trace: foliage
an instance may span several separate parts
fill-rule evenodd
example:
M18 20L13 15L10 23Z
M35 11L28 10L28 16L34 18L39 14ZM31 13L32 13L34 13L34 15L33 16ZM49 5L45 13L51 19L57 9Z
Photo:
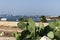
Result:
M29 30L26 30L22 31L20 38L20 40L25 40L26 38L26 36L30 35L30 34Z
M36 39L35 38L35 24L32 18L29 18L28 21L29 24L28 29L31 33L30 35L32 35L32 40Z
M13 31L12 36L15 37L15 33Z
M48 35L46 34L49 33L49 32L54 30L53 29L52 30L48 24L46 27L45 25L44 31L44 35Z
M28 18L19 18L19 21L26 22L28 22Z
M37 36L36 40L40 40L40 36Z
M39 34L40 37L47 36L53 40L56 40L54 39L59 40L60 40L60 21L53 21L55 22L50 22L48 26L43 27L42 25L41 27L42 23L41 23L39 27L36 27L36 31L37 29L36 33L37 37Z
M34 31L35 33L35 24L32 18L30 18L28 19L29 27L28 25L28 30L33 33Z
M57 21L49 23L50 27L53 29L54 35L56 37L53 37L57 40L60 40L60 21Z
M44 29L44 25L41 21L39 27L40 29Z
M40 36L42 37L47 35L47 33L53 30L49 27L51 26L45 26L47 27L43 27L45 28L43 29L38 28L38 31L36 33ZM48 29L49 29L50 30L48 30Z
M54 32L59 29L56 28L60 28L60 21L57 21L49 23L49 25L53 30Z
M40 23L39 27L35 27L35 23L32 18L28 18L28 19L27 23L24 23L24 21L20 21L18 24L18 27L24 30L22 31L20 36L17 35L16 38L22 40L39 40L41 38L39 37L47 36L52 39L60 40L60 21L57 21L49 23L49 25L45 27L44 28L43 22L40 22ZM44 16L44 18L45 18L45 17Z
M45 35L44 34L44 25L41 21L39 27L36 27L35 31L36 29L36 33L35 33L38 38L38 35L41 36Z
M20 40L20 35L17 34L16 36L16 40Z
M57 17L60 18L60 16Z
M28 18L28 21L25 25L24 21L20 21L18 24L19 28L24 29L26 29L21 32L20 40L35 40L35 24L32 18Z
M18 34L18 32L13 32L12 35L14 37L16 37L16 40L20 40L20 36L22 35Z
M54 38L54 34L51 30L47 35L49 38L53 39Z
M18 33L17 32L13 32L12 35L12 36L16 37L16 36Z
M18 27L22 29L26 29L26 24L25 23L20 21L17 25L18 25Z
M41 17L41 22L47 22L47 21L45 16L41 16L40 19Z
M60 27L60 21L56 21L54 22L50 22L49 25L50 27L54 29L54 28L59 27Z
M60 28L57 28L56 32L54 33L55 35L55 39L56 39L60 40Z

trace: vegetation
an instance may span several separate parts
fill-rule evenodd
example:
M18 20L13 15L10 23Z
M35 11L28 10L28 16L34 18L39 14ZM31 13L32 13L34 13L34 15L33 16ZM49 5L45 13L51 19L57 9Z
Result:
M28 20L28 18L19 18L19 21L27 22Z
M60 40L60 21L57 21L49 23L49 25L45 27L44 27L42 23L41 23L39 27L38 27L35 29L39 31L36 31L36 34L40 36L39 37L47 36L48 37L53 40L56 39L56 40ZM42 26L42 27L41 28L41 26Z
M60 16L57 17L60 18Z
M18 27L24 30L26 29L26 24L24 22L20 21L17 25L18 25Z
M46 17L44 16L39 17L41 18L41 20L40 18L41 22L47 22Z
M25 21L21 21L18 23L18 27L24 30L21 32L20 40L35 40L35 24L32 18L28 18L28 22L26 23L23 22Z
M44 27L43 22L40 22L40 25L37 27L36 27L34 22L32 18L28 18L26 23L23 22L25 21L21 21L18 23L18 27L22 29L23 31L19 34L21 35L16 35L16 39L19 40L40 40L41 37L46 36L50 38L52 40L57 39L55 40L60 40L60 21L56 21L49 23L50 24L45 27ZM46 21L45 20L45 22L46 22Z
M51 30L47 35L49 38L53 39L54 38L54 34Z
M52 28L54 33L54 37L56 40L60 40L60 21L54 21L56 22L52 22L49 24L51 28Z

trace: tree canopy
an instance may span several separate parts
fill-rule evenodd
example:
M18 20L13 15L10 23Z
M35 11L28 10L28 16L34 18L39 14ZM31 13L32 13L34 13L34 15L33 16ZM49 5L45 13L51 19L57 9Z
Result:
M44 16L39 17L41 18L41 20L40 18L41 22L47 22L46 17Z

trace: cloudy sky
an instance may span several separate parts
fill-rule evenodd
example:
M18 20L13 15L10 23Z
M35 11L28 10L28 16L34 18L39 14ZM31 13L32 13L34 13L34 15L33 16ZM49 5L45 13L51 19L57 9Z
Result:
M20 15L60 15L60 0L0 0L0 14L7 14Z

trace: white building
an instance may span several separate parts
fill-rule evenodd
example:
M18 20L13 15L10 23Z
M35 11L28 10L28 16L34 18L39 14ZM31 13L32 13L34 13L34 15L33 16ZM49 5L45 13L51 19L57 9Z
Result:
M3 21L7 21L7 18L1 18L0 20Z

